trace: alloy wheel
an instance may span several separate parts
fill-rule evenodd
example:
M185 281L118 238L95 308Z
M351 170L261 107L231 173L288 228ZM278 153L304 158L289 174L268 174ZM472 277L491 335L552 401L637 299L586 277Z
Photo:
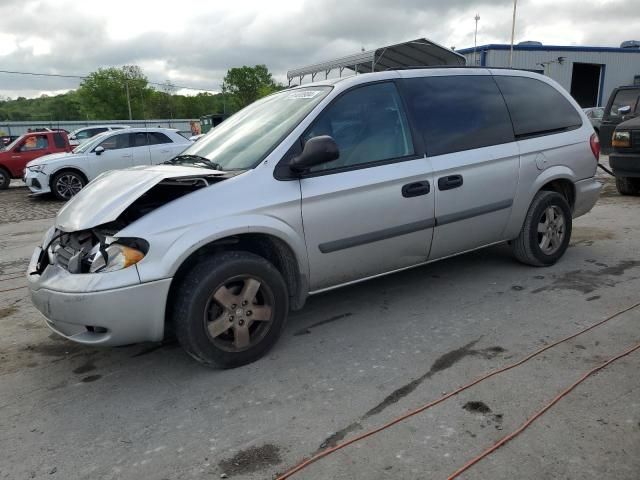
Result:
M80 192L83 187L83 183L80 178L76 175L72 173L65 173L58 178L55 185L56 191L59 195L61 197L68 200L75 195Z
M230 352L238 352L247 350L260 342L269 331L273 318L274 295L266 283L259 279L252 276L246 275L231 278L218 287L209 299L205 307L204 317L205 327L210 340L220 349Z
M561 209L556 206L552 205L545 209L539 221L537 230L538 244L542 252L547 255L553 255L560 247L564 239L566 232L565 223L565 217Z

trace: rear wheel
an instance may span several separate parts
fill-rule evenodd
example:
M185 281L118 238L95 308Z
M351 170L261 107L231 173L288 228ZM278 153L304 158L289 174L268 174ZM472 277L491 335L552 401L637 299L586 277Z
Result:
M173 321L178 341L191 356L202 363L223 368L232 368L252 362L263 356L277 341L288 314L288 296L285 282L276 268L262 257L246 252L224 252L201 262L188 273L177 290Z
M554 191L540 191L535 196L530 206L519 236L512 243L512 248L514 255L520 262L534 266L548 266L552 265L565 253L570 239L572 227L572 217L570 208L565 197Z
M640 178L635 178L616 176L616 187L619 193L623 195L640 195Z
M84 177L78 172L70 170L66 170L58 173L54 176L51 185L51 190L55 197L60 200L67 201L77 194L86 184Z
M4 190L9 188L11 177L7 171L3 168L0 168L0 190Z

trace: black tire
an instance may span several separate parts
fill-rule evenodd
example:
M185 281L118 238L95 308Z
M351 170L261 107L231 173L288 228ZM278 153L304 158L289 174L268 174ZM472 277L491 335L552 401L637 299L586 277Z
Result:
M5 190L9 188L11 180L11 177L8 171L3 168L0 168L0 190Z
M616 176L616 187L618 191L621 195L640 195L640 178L635 178Z
M187 353L203 364L220 368L233 368L253 362L265 355L277 341L287 318L289 308L287 287L279 271L264 258L248 252L235 251L217 254L197 264L184 278L176 291L172 320L177 339ZM246 289L247 281L258 281L259 288L248 308L239 304L226 308L212 296L223 289L228 293L232 292L238 300ZM250 320L252 304L256 311L262 307L268 307L270 320L265 322ZM250 339L249 347L237 348L238 335L236 329L244 328L250 332L246 338ZM213 334L210 328L222 319L231 322L224 332ZM243 282L236 286L236 282ZM212 307L215 312L212 316Z
M67 201L77 194L86 184L87 182L85 178L80 172L73 170L64 170L55 174L51 181L50 187L53 194L58 200Z
M572 217L571 210L565 197L554 191L540 191L535 196L529 208L519 236L512 243L512 250L517 260L525 264L540 267L553 265L565 253L570 240L572 228ZM542 229L550 207L556 213L562 213L564 226L562 236L556 233L560 228L556 226L551 227L551 235L548 230L544 233L539 233L539 224ZM543 248L545 235L553 237L557 242L552 249L550 244Z

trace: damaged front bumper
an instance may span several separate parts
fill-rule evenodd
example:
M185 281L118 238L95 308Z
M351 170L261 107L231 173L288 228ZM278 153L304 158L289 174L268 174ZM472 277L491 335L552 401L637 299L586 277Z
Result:
M39 247L33 254L29 267L27 277L33 303L40 312L45 316L47 325L55 332L73 341L89 345L114 346L150 341L161 341L164 334L165 309L171 278L141 284L136 266L113 272L73 274L58 265L48 264L40 274L37 265L42 251Z

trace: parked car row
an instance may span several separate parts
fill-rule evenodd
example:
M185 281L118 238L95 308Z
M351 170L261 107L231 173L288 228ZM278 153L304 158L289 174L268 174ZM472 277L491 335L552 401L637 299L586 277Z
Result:
M193 143L173 129L159 128L130 128L123 126L98 133L74 149L65 133L60 131L31 133L21 136L0 153L0 189L8 188L11 179L23 178L32 194L42 194L51 193L61 200L67 200L76 194L90 181L105 171L143 165L159 164L168 161L180 153Z

